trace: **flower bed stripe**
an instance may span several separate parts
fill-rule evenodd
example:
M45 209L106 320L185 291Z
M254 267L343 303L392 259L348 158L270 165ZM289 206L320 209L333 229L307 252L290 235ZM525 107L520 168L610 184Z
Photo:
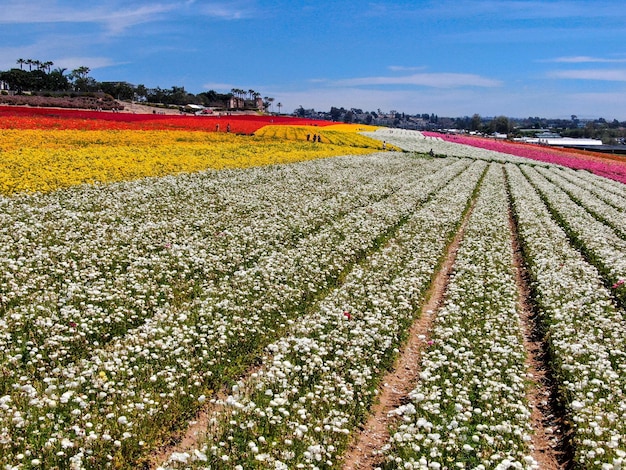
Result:
M436 136L444 140L509 154L529 159L556 164L575 169L584 169L596 174L626 184L626 160L623 156L597 153L585 151L560 149L532 144L518 143L477 137L441 134L429 132L423 132L427 136Z
M507 198L501 165L492 164L482 185L459 248L443 306L437 314L431 337L432 343L423 354L421 380L409 396L410 401L393 412L402 419L392 436L383 468L421 469L450 468L538 468L530 454L530 411L525 398L526 367L521 328L516 307L518 295L514 276L511 237L506 209Z
M626 213L626 185L619 184L592 174L588 172L575 171L563 168L561 172L561 176L576 185L581 186L598 197L606 203L610 205L614 208L622 212Z
M45 192L84 183L106 183L152 176L160 176L211 169L242 168L270 164L295 162L341 155L369 154L376 151L374 144L368 148L363 141L356 147L351 147L349 138L340 145L331 144L317 145L307 142L276 140L214 132L195 132L179 130L5 130L0 145L2 159L0 163L0 194L10 195L22 192Z
M536 170L525 166L522 171L537 190L557 221L572 240L575 246L579 248L606 279L605 284L609 286L614 286L613 291L621 303L623 308L626 307L626 286L624 282L626 278L626 260L623 255L626 251L626 239L620 237L614 230L597 219L574 201L563 191L551 183Z
M350 434L362 420L375 394L375 388L385 369L391 366L396 352L414 318L446 245L454 234L485 166L481 161L452 181L403 224L384 247L354 268L340 287L330 293L297 322L283 339L270 345L262 367L253 377L237 386L225 402L231 410L219 418L207 444L194 452L174 456L167 467L202 468L208 464L215 468L271 468L338 468Z
M214 282L204 282L201 265L191 268L192 281L178 303L167 297L163 304L155 306L146 322L105 346L88 347L81 360L52 369L49 361L63 361L67 341L76 341L82 329L97 326L116 306L114 298L122 298L114 290L111 308L101 309L88 297L78 325L68 324L33 305L31 321L48 321L54 327L47 343L24 340L5 342L4 363L19 366L7 384L1 421L9 424L7 417L19 412L21 420L10 425L11 442L4 450L7 461L28 450L48 465L67 465L71 458L91 460L96 467L107 462L107 455L121 462L134 462L146 453L146 445L152 445L199 406L196 397L233 379L253 362L258 350L279 336L307 306L310 301L336 283L342 272L419 203L465 168L469 162L420 162L407 157L390 159L388 154L375 159L350 158L312 162L301 167L285 167L290 176L281 180L273 167L244 172L235 172L216 185L210 184L212 175L186 175L182 199L154 198L153 190L180 192L178 177L169 177L156 187L150 182L125 183L106 193L112 212L121 217L120 223L142 225L136 216L154 214L163 226L148 222L147 243L171 243L170 248L162 245L152 250L150 270L186 273L185 259L204 260L210 252L203 252L202 244L213 226L197 222L183 223L186 191L194 195L189 202L192 208L207 195L212 201L216 190L231 194L239 209L252 211L252 226L241 226L244 247L252 243L264 244L266 232L252 230L264 212L251 209L274 201L262 187L254 197L239 190L239 180L253 188L248 175L252 174L271 182L277 198L285 198L284 215L302 205L302 218L312 217L301 198L308 185L317 183L329 197L350 182L346 196L355 193L367 201L373 188L386 197L361 205L337 220L328 221L302 239L279 249L270 245L255 264L247 265L245 257L234 256L235 271L222 273ZM57 204L75 204L89 215L94 202L82 187L70 191L71 199L63 192L31 199L45 210ZM237 213L223 213L216 208L225 228L215 235L234 241ZM126 191L152 206L150 210L125 213ZM106 242L107 232L94 232L94 241L115 246L115 238ZM302 184L314 169L319 167L321 180ZM144 285L140 279L111 287ZM35 244L30 249L36 252L44 248L48 238L42 237L43 248ZM42 298L53 307L59 300ZM106 296L110 294L100 286L103 292L89 294ZM144 309L149 297L139 297ZM13 306L4 317L12 318ZM288 226L301 221L287 219ZM60 426L55 416L64 417ZM44 270L40 282L47 282ZM72 259L65 254L59 261ZM196 256L183 256L187 250ZM36 432L45 440L42 446ZM95 189L91 197L101 195ZM99 258L90 258L97 265Z
M535 301L539 310L539 321L545 332L551 356L550 360L572 428L575 464L588 469L620 468L626 456L626 331L626 314L615 307L598 271L584 260L579 252L571 246L564 232L553 219L539 196L518 167L507 164L507 173L525 259L531 275Z
M580 186L571 182L564 177L561 172L553 168L544 169L540 168L536 170L549 181L561 189L573 202L582 207L587 211L595 218L612 229L621 238L626 240L626 202L621 208L617 208L606 202L596 195L585 186Z

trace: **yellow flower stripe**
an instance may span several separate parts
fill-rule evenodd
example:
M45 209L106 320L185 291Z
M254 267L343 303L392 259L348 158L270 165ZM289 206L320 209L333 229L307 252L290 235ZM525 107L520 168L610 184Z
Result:
M377 126L371 126L355 124L338 124L323 127L311 126L298 126L270 125L262 128L255 132L255 135L270 138L285 140L307 141L307 134L312 141L314 135L319 135L321 138L321 143L328 143L338 145L353 147L368 148L378 150L383 150L383 142L360 134L360 132L376 130ZM387 149L400 150L388 144Z
M351 154L364 154L376 151L374 146L356 145L360 140L333 138L334 144L314 145L310 142L245 136L222 133L212 133L185 131L170 131L108 130L96 131L74 130L6 130L0 131L0 194L9 195L21 192L45 192L84 183L101 182L105 183L151 176L160 176L211 169L238 168L279 163L286 163Z

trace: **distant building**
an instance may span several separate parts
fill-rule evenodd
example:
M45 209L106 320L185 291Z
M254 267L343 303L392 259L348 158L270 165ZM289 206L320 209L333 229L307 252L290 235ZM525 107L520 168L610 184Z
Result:
M558 134L546 132L546 133L537 134L536 137L531 138L525 137L515 140L527 143L532 143L551 146L574 147L603 146L602 140L585 138L576 138L562 137Z

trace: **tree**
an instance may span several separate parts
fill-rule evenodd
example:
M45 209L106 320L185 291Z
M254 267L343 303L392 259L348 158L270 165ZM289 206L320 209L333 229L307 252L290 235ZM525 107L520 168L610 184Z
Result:
M346 111L342 108L340 109L335 107L331 107L330 112L331 120L336 121L340 120L341 115Z
M90 67L82 66L72 70L69 76L72 81L73 81L74 89L78 91L89 91L90 86L92 81L96 82L88 79L88 75L90 71Z
M490 122L490 131L503 134L508 134L511 129L510 120L505 116L499 116Z
M277 105L279 111L278 112L279 116L281 113L281 107L283 106L281 102L278 102Z
M20 93L26 90L30 90L32 83L30 73L26 71L19 69L14 68L10 70L0 73L0 80L6 82L10 89Z
M480 131L482 128L482 120L480 115L478 114L474 114L471 119L470 124L470 131Z
M27 61L25 59L21 58L17 60L17 64L20 65L20 70L23 70L23 66Z
M46 88L50 90L57 91L63 91L70 90L71 86L67 76L64 74L66 70L65 68L57 68L50 72L47 77L47 81Z
M144 84L140 84L135 87L134 94L133 98L138 101L146 101L147 99L148 94L148 90Z

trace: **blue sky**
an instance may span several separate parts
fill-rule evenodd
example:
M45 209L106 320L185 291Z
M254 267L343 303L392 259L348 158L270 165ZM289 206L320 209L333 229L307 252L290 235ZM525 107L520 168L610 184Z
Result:
M290 112L300 106L328 111L331 106L414 113L433 113L443 116L492 116L569 118L572 113L581 118L626 119L626 9L622 0L556 1L490 0L429 1L409 0L377 1L357 0L139 0L0 0L0 71L15 67L18 58L55 62L53 67L74 68L87 65L98 82L122 80L151 87L182 86L193 94L212 89L223 92L232 88L253 89L282 103L282 112Z

